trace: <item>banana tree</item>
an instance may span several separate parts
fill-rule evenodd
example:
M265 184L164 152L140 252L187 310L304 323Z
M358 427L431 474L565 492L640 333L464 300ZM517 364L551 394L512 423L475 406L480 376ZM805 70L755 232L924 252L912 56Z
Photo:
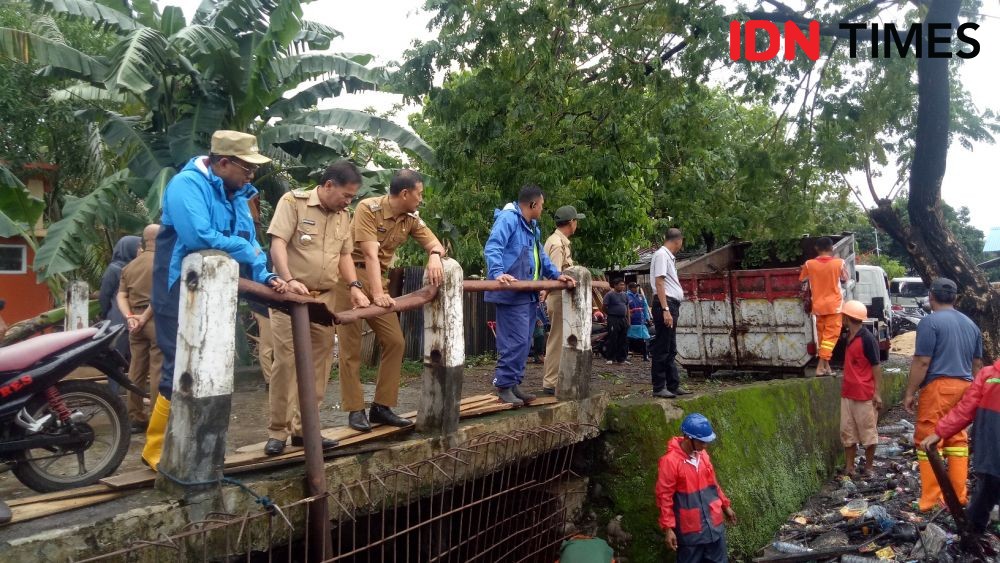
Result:
M110 3L87 0L32 0L32 8L41 14L89 21L121 37L108 56L89 56L57 39L21 30L0 27L0 56L41 65L45 74L70 80L66 87L51 92L51 98L76 105L78 118L97 125L104 151L115 160L92 197L67 203L63 219L51 228L63 236L46 238L35 265L41 276L52 276L81 266L74 248L75 234L101 220L99 210L123 190L144 203L150 221L157 217L164 188L176 171L191 157L206 153L213 130L234 129L257 134L263 149L282 167L313 169L325 161L349 155L348 133L355 131L389 141L429 162L434 153L419 137L389 121L351 110L310 111L319 101L348 92L376 88L386 80L386 72L370 66L371 56L338 54L327 51L341 33L332 27L302 19L302 0L204 0L189 23L177 6L167 6L160 10L154 2L133 0ZM308 87L289 97L285 95L309 83ZM114 112L101 102L114 102Z

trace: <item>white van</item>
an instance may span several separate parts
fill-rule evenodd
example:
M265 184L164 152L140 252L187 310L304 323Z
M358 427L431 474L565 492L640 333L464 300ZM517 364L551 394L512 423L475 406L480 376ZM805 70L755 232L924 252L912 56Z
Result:
M887 274L880 266L860 265L855 266L856 272L856 284L853 291L853 298L865 304L869 309L869 316L889 321L891 317L891 301L889 291L890 284ZM882 298L882 316L872 308L875 298Z
M902 277L900 278L893 278L890 283L890 289L889 291L893 310L915 310L920 307L917 301L918 298L924 298L928 296L928 290L922 279L918 277Z

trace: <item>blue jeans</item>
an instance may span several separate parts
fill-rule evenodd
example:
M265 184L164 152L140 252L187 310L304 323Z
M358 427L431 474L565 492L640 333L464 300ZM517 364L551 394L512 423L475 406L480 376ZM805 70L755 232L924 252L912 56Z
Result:
M690 545L679 545L677 555L677 563L728 563L727 548L725 534L723 537L713 543Z
M153 284L151 300L156 327L156 339L162 355L162 367L158 391L167 401L171 400L178 328L180 280L176 281L171 288L167 288L169 266L175 243L177 239L175 230L170 226L162 226L156 240L153 273Z
M493 383L496 387L505 388L520 384L524 376L526 361L530 351L534 326L536 318L535 311L537 304L533 302L513 305L496 304L496 338L498 357Z

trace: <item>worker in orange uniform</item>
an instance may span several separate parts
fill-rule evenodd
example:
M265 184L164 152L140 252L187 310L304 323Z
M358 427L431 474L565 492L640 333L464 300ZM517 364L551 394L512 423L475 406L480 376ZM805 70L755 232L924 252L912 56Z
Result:
M841 333L842 325L841 309L843 302L841 283L849 282L849 276L844 259L833 256L833 241L827 237L818 238L815 246L818 256L807 261L802 268L799 281L808 282L811 289L812 301L812 312L816 320L816 330L820 340L818 351L819 360L816 370L816 376L832 375L830 360Z
M954 308L957 295L957 285L951 279L937 278L932 281L929 292L932 314L924 318L917 326L916 344L904 401L905 410L918 415L913 442L920 443L935 432L935 426L957 404L982 366L983 349L981 332L972 320ZM947 461L949 479L961 503L966 504L969 460L968 435L964 428L943 441L942 455ZM925 451L917 450L922 487L919 510L929 511L943 502L941 490Z
M724 563L728 561L724 523L736 524L737 519L730 502L718 483L706 446L717 438L708 419L703 414L693 413L684 418L680 428L682 436L673 437L668 443L667 453L660 458L655 493L660 513L659 524L664 531L666 547L677 553L676 563Z

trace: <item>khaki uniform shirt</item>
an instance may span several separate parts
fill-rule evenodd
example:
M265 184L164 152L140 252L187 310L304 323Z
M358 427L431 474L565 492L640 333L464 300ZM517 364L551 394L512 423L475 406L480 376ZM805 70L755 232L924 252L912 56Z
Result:
M426 250L440 244L438 240L417 213L406 213L397 215L391 208L388 195L364 199L356 207L353 222L354 247L352 256L355 263L364 266L364 256L359 243L375 241L379 243L378 257L383 277L385 275L395 255L395 250L411 236Z
M316 296L328 292L332 304L332 292L339 278L339 260L342 255L350 253L353 244L351 230L351 217L349 211L332 212L325 209L320 203L317 190L308 191L296 190L285 194L279 201L267 232L271 236L287 241L288 269L295 279L306 286Z
M132 313L136 314L140 313L149 306L152 290L154 251L141 251L138 256L122 269L120 278L119 293L125 293Z
M556 229L545 242L544 249L550 260L557 269L564 272L568 267L575 266L571 254L571 244L570 239L563 234L560 230Z

